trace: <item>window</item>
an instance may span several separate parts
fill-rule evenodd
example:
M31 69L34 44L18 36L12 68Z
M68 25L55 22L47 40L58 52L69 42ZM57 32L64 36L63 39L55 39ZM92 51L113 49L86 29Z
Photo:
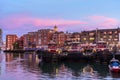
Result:
M95 34L93 33L89 33L90 36L93 36Z
M94 38L89 38L89 40L94 40Z
M113 40L117 41L119 39L116 38Z
M113 32L116 34L117 34L117 31Z
M112 31L110 31L109 34L112 34Z
M109 36L109 38L112 38L112 36Z
M118 35L115 35L115 37L118 37Z
M106 36L102 36L105 38L106 38Z
M106 34L106 32L103 33Z
M86 38L83 38L83 40L86 40Z

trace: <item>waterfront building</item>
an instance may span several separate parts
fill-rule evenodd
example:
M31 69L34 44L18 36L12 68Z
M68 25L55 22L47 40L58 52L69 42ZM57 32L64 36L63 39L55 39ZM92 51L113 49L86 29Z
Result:
M70 41L72 36L72 33L67 32L65 33L66 39L66 41Z
M28 48L28 34L24 34L23 37L23 45L24 49Z
M39 31L38 29L37 38L37 48L42 48L40 47L44 48L47 48L50 41L51 41L52 37L52 34L55 32L51 29L40 29Z
M98 42L99 41L104 41L109 45L113 45L118 44L118 43L120 40L120 29L118 28L116 29L99 29L88 31L82 31L80 35L81 43L86 44L93 44Z
M68 45L72 43L76 42L80 43L80 33L76 32L72 33L68 33L64 34L66 35L65 45Z
M55 32L52 36L52 41L56 43L58 47L63 47L66 39L65 33L63 32Z
M7 35L6 36L6 49L9 50L13 50L13 45L17 40L18 38L16 34L9 34Z
M14 44L14 49L23 49L23 36L21 36Z
M18 41L19 45L19 49L23 49L23 42L24 38L25 37L21 36Z
M28 34L24 34L23 37L23 43L24 49L27 48L36 48L37 42L37 32L28 32Z
M96 43L96 31L94 30L92 31L82 31L80 35L80 42L83 44L87 44L94 43L92 44Z
M71 38L72 42L80 42L80 33L76 32L72 33L72 34Z
M106 43L109 46L114 45L120 43L120 30L119 28L113 29L99 29L87 31L83 31L79 33L79 32L70 33L66 32L66 33L58 31L58 27L56 26L55 25L53 29L41 29L36 32L28 32L28 34L23 35L23 43L24 48L47 48L49 43L51 42L51 41L56 43L58 47L61 47L65 45L69 45L69 43L74 42L80 43L80 44L84 45L84 44L86 45L93 44L93 45L101 41Z

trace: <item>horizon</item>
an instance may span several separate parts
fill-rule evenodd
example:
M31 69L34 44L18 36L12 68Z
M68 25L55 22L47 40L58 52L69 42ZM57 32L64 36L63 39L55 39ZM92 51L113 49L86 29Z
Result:
M42 1L36 0L37 1L29 0L11 1L2 0L0 3L1 7L0 8L1 13L0 18L0 28L2 29L3 33L3 41L4 41L7 34L17 34L18 36L22 36L22 35L27 33L36 31L40 29L47 29L45 28L54 29L52 28L56 25L57 26L59 31L62 31L67 32L65 31L72 32L79 32L85 30L93 30L97 28L100 29L107 29L118 28L120 24L120 18L119 14L120 14L119 8L120 2L119 0L114 1L112 0L74 0L62 0L58 1L54 0L47 1L47 0Z

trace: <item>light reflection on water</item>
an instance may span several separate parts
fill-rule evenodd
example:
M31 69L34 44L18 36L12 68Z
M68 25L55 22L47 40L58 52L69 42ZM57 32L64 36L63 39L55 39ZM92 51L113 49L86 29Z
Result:
M108 67L107 64L91 63L89 63L93 69L94 70L94 74L90 75L92 74L86 73L88 74L83 74L82 70L87 64L88 63L78 62L74 62L56 63L39 63L39 59L38 59L37 55L30 53L31 54L25 53L27 54L19 53L4 53L0 53L0 80L101 80L102 79L107 80L111 80L115 79L119 80L120 79L120 75L116 74L113 74L109 73Z

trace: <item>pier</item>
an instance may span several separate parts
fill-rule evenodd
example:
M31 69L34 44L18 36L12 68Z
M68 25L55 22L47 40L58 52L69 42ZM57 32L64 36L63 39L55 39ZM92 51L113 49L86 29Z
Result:
M63 62L70 61L75 62L73 61L77 62L81 62L79 61L86 62L96 62L105 63L109 63L109 62L113 57L113 53L108 51L99 51L90 55L83 55L83 53L79 52L80 53L74 52L68 52L59 54L55 53L52 53L47 51L43 51L39 50L38 52L37 50L37 54L40 60L41 58L43 62ZM114 54L116 59L120 60L120 54Z
M106 51L98 51L91 54L87 54L82 52L72 52L64 51L60 53L48 52L50 51L44 50L7 50L3 52L8 53L23 53L23 54L27 52L28 53L36 53L34 54L39 56L37 57L42 60L44 62L94 62L105 63L109 63L109 62L113 57L113 55L114 55L116 59L120 60L120 54L118 53L114 54L112 53L114 52Z

